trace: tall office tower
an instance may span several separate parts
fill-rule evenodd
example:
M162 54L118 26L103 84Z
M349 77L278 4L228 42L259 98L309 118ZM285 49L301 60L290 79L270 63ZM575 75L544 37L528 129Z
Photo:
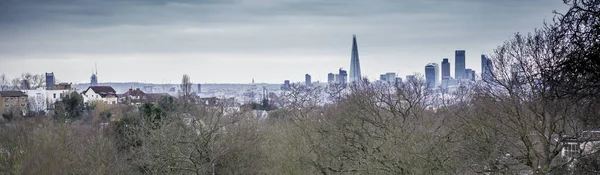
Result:
M461 79L465 79L465 71L466 67L465 62L465 50L456 50L455 53L455 79L459 80Z
M351 56L350 75L350 82L359 81L361 80L361 72L359 58L357 46L356 36L354 34L353 36L353 42Z
M487 80L491 79L493 76L493 63L487 56L482 54L481 57L481 76L482 80L486 81Z
M311 84L311 76L309 74L305 74L305 82L306 86L310 86Z
M335 75L333 73L329 73L328 76L328 83L332 83L335 82Z
M344 70L340 68L339 71L339 77L338 82L342 84L346 84L348 81L348 75L347 71Z
M201 93L201 84L197 84L197 92L198 94Z
M444 58L441 64L442 70L441 74L441 78L446 80L450 79L450 64L448 60L448 58Z
M439 64L435 63L429 63L433 65L434 65L435 69L435 85L436 87L440 85L441 84L440 69Z
M90 79L90 86L94 86L98 85L97 69L97 65L96 67L96 71L95 74L93 70L92 73L92 75Z
M54 73L52 72L50 73L45 73L46 81L46 89L49 90L53 90L55 85L55 80Z
M430 63L425 66L425 77L427 85L427 87L432 89L435 88L436 84L436 82L435 77L436 79L435 70L435 65L431 63Z

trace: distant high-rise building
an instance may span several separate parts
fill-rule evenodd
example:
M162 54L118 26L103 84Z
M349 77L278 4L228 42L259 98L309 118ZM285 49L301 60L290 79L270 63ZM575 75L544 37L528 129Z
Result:
M456 50L455 53L455 79L459 80L462 79L466 79L465 76L465 71L466 67L465 62L465 50Z
M386 79L388 83L395 83L396 79L396 73L392 72L388 72L387 74L386 72Z
M464 79L466 80L475 81L475 76L476 78L475 74L476 75L474 70L470 69L465 69L465 77Z
M382 74L381 73L380 78L379 80L385 82L387 82L387 78L386 74Z
M289 80L285 80L283 85L281 86L281 90L289 90L290 88L290 81Z
M91 78L90 79L90 84L91 86L95 86L98 85L98 79L96 74L92 74Z
M387 72L389 73L381 74L380 77L380 81L389 83L393 83L397 82L396 79L397 81L396 77L396 73L392 72Z
M311 84L311 76L309 74L305 74L305 82L306 86L310 86Z
M329 73L328 76L328 83L332 83L335 82L335 75L333 73Z
M351 82L360 81L361 79L361 72L359 58L357 44L356 37L357 36L353 35L353 40L351 56L350 75L350 80Z
M93 70L92 72L92 75L90 79L90 86L94 86L98 85L97 69L97 66L95 66L95 74Z
M395 83L398 84L398 83L402 83L403 81L401 77L396 77L395 79Z
M197 92L198 94L201 93L201 84L197 84Z
M46 89L49 90L53 90L55 85L55 80L54 73L52 72L50 73L45 73L46 81Z
M436 70L435 69L435 65L431 63L425 66L425 77L428 89L429 88L435 88L436 84L436 79L435 81L436 76L435 74Z
M344 70L340 68L339 71L339 77L338 82L342 84L346 84L348 81L348 75L347 71Z
M439 64L435 63L429 63L433 65L434 65L435 71L435 84L436 88L438 86L440 86L441 82L440 68Z
M441 64L442 69L441 74L441 78L444 79L450 79L450 64L448 60L448 58L444 58Z
M481 77L483 81L488 80L492 78L493 76L493 62L485 55L481 55Z

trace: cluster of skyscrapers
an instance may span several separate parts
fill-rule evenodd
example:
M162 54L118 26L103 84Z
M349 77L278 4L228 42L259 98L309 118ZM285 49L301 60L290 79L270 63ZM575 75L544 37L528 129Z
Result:
M338 70L338 74L330 73L328 75L328 83L335 83L346 84L348 79L348 75L347 71L341 68Z
M383 82L391 83L393 84L398 82L402 82L402 78L396 76L396 73L392 72L388 72L384 74L381 74L379 80Z
M351 82L360 81L362 78L359 59L357 42L356 37L354 34L353 37L351 55L350 75L350 79L348 79L348 75L347 71L342 69L342 68L339 69L337 74L331 73L328 74L328 83L332 83L347 84L348 80Z
M448 87L457 85L461 82L470 81L475 81L476 75L474 70L466 68L466 50L455 50L455 64L454 77L451 76L451 64L448 58L444 58L440 64L436 63L428 63L425 67L425 80L429 88L434 89L440 88L443 89L448 89ZM341 68L335 73L329 73L328 76L327 82L331 84L332 83L346 84L350 82L360 81L362 77L361 72L356 36L353 35L351 55L351 62L349 75L347 71ZM493 70L492 61L484 55L481 55L481 71L482 69L481 78L484 80L491 78ZM390 83L402 82L402 78L398 77L393 71L380 75L380 81ZM305 76L305 83L307 86L311 85L311 76L307 73ZM406 81L418 78L414 75L406 75ZM289 80L285 80L282 89L289 88Z
M437 63L430 63L425 66L425 77L428 87L433 88L438 88L446 89L450 86L455 85L462 81L475 81L476 77L475 71L471 69L467 69L465 62L466 61L465 50L455 50L455 73L453 78L450 74L450 63L448 58L443 58L441 65L441 74ZM484 80L489 78L492 76L493 68L491 60L485 55L481 55L481 69L482 71L481 76Z

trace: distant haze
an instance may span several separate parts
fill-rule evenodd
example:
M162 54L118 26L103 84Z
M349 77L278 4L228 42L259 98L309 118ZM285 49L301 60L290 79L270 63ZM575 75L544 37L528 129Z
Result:
M98 63L99 82L179 83L182 74L188 74L194 83L250 83L254 77L256 82L280 83L287 79L293 82L303 81L305 73L311 74L313 81L327 81L327 73L337 71L341 66L349 71L352 34L357 36L362 75L374 79L384 72L396 72L401 77L416 72L423 73L425 65L430 62L440 63L444 57L448 57L454 70L454 50L466 49L466 66L480 73L480 55L489 53L516 32L529 32L543 24L544 20L552 20L552 10L562 11L565 7L560 0L455 0L368 0L180 0L76 0L72 1L56 0L5 0L0 2L0 72L12 77L28 72L35 73L54 72L58 80L65 82L88 83L94 63Z

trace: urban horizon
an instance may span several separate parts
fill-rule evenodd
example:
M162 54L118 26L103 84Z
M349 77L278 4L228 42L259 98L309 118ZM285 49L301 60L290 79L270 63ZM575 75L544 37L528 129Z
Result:
M313 81L325 82L329 73L341 68L350 71L351 36L356 33L359 43L362 75L374 80L382 73L391 72L403 76L415 73L423 73L425 65L431 62L439 63L443 57L454 63L454 50L466 50L466 66L480 73L479 60L480 54L489 54L516 32L529 32L553 18L552 10L562 11L567 7L559 1L541 3L514 1L457 2L383 1L372 2L350 1L324 3L292 0L257 3L245 0L228 2L172 1L149 2L134 0L124 2L110 1L105 2L77 1L71 3L24 1L7 1L0 9L7 12L0 16L0 58L3 67L0 72L10 77L17 77L24 73L41 74L54 71L59 81L78 83L88 83L95 62L98 66L99 82L126 82L171 83L179 82L183 74L188 74L194 83L248 83L252 81L264 83L280 83L287 79L293 82L303 81L305 73L312 75Z
M463 51L463 57L462 55L463 62L462 69L470 69L474 71L476 76L481 75L481 67L475 66L469 67L464 64L468 62L476 62L471 59L471 61L466 57L466 53L470 53L465 49L455 50L455 55L440 58L437 62L424 62L422 67L424 68L432 63L440 65L444 59L448 59L450 64L450 77L456 78L457 69L455 63L457 59L456 51ZM330 81L327 76L331 73L334 73L339 70L343 70L351 72L349 68L353 67L352 64L353 54L358 54L360 49L357 50L357 39L356 35L353 35L351 55L350 64L347 68L341 66L337 69L335 69L327 74L323 75L317 75L309 73L304 74L310 75L312 82L327 83ZM110 81L112 80L102 81L101 77L98 72L98 64L94 63L90 76L96 76L97 84L116 83L132 83L155 84L179 84L178 80L173 81L169 80L164 80L160 82L132 81ZM254 84L252 83L261 84L281 84L285 81L289 81L293 83L304 83L305 79L298 78L298 80L290 79L285 79L278 82L261 82L260 80L261 76L257 78L253 78L247 82L212 82L192 81L196 84ZM418 73L417 71L403 75L396 71L381 71L381 74L385 74L394 73L396 77L399 77L403 79L408 76L416 75L421 76L424 80L426 77L426 73L424 69ZM57 79L57 83L89 84L92 78L91 78L86 81L82 81L76 82ZM362 78L366 78L372 81L381 80L376 76L369 76L361 75L360 71L361 65L359 63L358 68L359 71L358 76ZM443 77L440 72L436 72L436 80ZM323 79L315 79L311 77L327 77ZM188 75L194 80L192 75L185 73L181 75ZM483 53L478 55L480 56L488 55ZM53 72L43 72L46 73L55 73ZM31 72L23 72L26 73L33 73ZM32 74L38 74L37 72ZM346 80L350 82L350 79Z

